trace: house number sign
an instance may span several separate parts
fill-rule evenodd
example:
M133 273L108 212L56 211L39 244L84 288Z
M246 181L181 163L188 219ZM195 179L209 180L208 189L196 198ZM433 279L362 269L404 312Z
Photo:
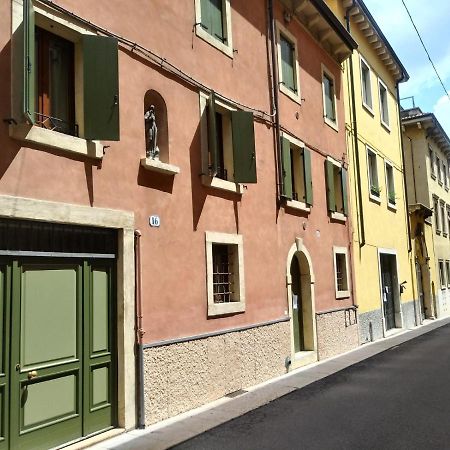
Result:
M157 215L153 215L149 217L149 223L150 227L160 227L160 217Z

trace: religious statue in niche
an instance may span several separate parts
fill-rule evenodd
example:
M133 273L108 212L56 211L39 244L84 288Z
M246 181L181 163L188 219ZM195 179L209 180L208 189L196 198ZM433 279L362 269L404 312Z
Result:
M151 105L144 115L145 122L146 136L146 157L149 158L159 160L159 149L157 145L157 141L158 133L156 122L155 108L154 105Z

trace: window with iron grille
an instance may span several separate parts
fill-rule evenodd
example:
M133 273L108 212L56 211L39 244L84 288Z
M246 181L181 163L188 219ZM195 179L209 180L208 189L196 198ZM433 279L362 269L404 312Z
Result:
M208 309L208 316L216 316L239 313L245 311L245 294L244 279L243 256L243 241L241 235L230 234L211 232L206 232L206 251L207 273Z
M440 259L438 264L439 266L439 273L441 289L445 289L446 287L445 271L444 266L444 261Z
M236 252L235 246L223 244L212 244L213 262L213 287L214 303L227 303L236 301L234 294L234 270L235 250Z
M343 247L334 247L333 251L334 255L335 282L336 298L340 298L349 297L350 293L349 284L349 278L348 267L347 254L348 256L347 248Z

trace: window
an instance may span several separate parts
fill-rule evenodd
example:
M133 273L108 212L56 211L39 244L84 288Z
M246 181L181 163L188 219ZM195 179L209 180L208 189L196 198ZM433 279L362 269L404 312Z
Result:
M446 269L447 285L447 287L450 287L450 261L447 260L445 263Z
M342 298L350 296L349 282L348 257L347 259L348 253L346 247L334 247L333 250L334 261L335 279L335 284L336 298Z
M282 136L282 146L284 175L283 184L284 190L283 195L288 201L288 206L294 207L302 209L309 208L313 203L312 179L311 168L311 153L309 149L305 148L303 144L295 139Z
M370 197L378 201L379 201L380 197L380 189L378 180L377 161L377 157L375 152L368 148L367 151L368 174L369 186L369 193Z
M237 313L245 311L245 295L243 261L243 240L241 235L226 234L211 232L206 232L206 256L207 268L208 316L216 316Z
M446 287L446 283L444 267L444 262L443 260L439 260L439 273L441 289L445 289Z
M443 162L443 170L444 186L447 191L448 189L448 174L447 169L445 164Z
M437 197L433 197L433 211L435 218L435 223L436 233L440 234L440 228L439 209L439 201Z
M447 207L447 230L450 235L450 208L448 205Z
M232 37L231 28L231 15L230 0L195 0L196 16L196 35L201 38L227 55L233 57Z
M348 213L347 186L347 170L338 162L329 157L325 162L325 172L327 195L327 206L328 210L331 214L331 218L339 220L344 220Z
M396 203L395 186L394 181L394 175L393 166L387 162L385 163L386 177L386 185L388 201L388 205L392 207L395 207Z
M441 201L440 202L440 215L442 226L442 232L445 237L447 235L446 224L447 220L446 219L445 210L446 210L445 206L445 202Z
M240 188L235 184L240 183L257 183L253 113L240 111L234 109L217 99L213 91L208 97L203 92L200 96L201 123L202 137L203 181L206 185L235 192L240 192Z
M280 90L282 92L300 104L299 81L297 42L294 36L278 22L277 23L278 55Z
M439 184L442 184L442 178L441 163L440 159L437 155L435 156L436 160L436 164L438 180Z
M435 164L434 153L430 145L429 147L429 159L431 174L431 175L434 179L436 177Z
M323 95L324 115L324 119L327 124L336 129L337 127L336 103L335 84L335 79L333 75L322 65L322 83Z
M367 63L360 57L361 69L361 77L362 95L362 99L363 105L367 108L372 112L373 104L372 98L371 81L371 74L370 69Z
M381 123L388 128L389 128L389 118L388 95L388 91L386 86L380 79L379 82L379 93L380 109Z
M25 61L22 75L14 68L14 115L18 118L19 125L11 130L12 137L56 148L98 157L96 143L89 143L84 140L119 140L118 44L116 39L93 34L91 30L71 22L69 17L61 17L49 9L45 9L31 0L23 0L23 7L16 2L13 3L16 30L13 34L13 51L16 57ZM22 114L19 120L19 109ZM95 154L91 151L95 146ZM55 136L55 132L61 133Z

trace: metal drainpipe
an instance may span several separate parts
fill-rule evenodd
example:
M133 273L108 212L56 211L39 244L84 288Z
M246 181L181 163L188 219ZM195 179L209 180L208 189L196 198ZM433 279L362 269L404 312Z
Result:
M143 352L143 338L144 332L142 326L142 309L141 286L141 260L140 243L141 233L139 230L135 230L134 235L135 265L135 305L136 311L135 324L136 340L135 344L136 368L136 384L137 428L141 429L145 428L145 417L144 394L144 375Z
M358 133L356 109L355 91L354 72L352 54L349 59L350 71L350 80L351 98L353 119L352 123L354 136L355 157L357 181L356 185L358 196L359 207L360 227L361 232L360 237L360 247L365 246L365 236L364 215L361 185L361 175L359 151L358 138ZM349 13L356 3L354 0L351 7L347 8L345 17L347 30L350 34L350 17Z
M284 192L284 164L281 151L281 134L280 127L279 104L279 87L278 64L275 37L276 36L275 29L275 23L273 9L273 0L268 0L269 31L271 44L272 76L272 93L275 124L276 153L277 163L277 169L278 181L277 185L278 189L277 196L277 201L279 205L281 202L281 198Z
M410 220L408 208L409 203L408 198L408 194L406 186L406 173L404 152L403 143L402 123L400 107L399 80L396 83L396 90L398 110L399 128L402 157L403 180L405 204L405 208L407 220L407 226L408 248L408 253L411 253L412 249L411 243L411 239Z

